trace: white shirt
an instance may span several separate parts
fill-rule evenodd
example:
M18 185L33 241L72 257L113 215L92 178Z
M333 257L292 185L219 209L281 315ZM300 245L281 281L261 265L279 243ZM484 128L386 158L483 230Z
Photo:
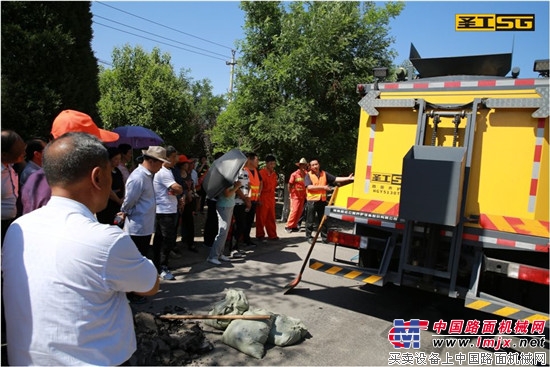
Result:
M172 173L171 170L163 166L154 176L153 182L156 201L156 214L174 214L178 212L177 208L178 204L178 200L176 195L170 194L168 189L173 185L177 183L176 182Z
M141 164L130 174L125 186L125 197L121 209L126 215L124 230L131 235L142 236L152 235L155 231L156 203L153 182L153 174Z
M17 213L16 203L19 191L19 184L17 174L13 168L11 164L6 165L1 163L1 219L3 220L8 219L12 219L16 217Z
M195 186L199 185L198 184L198 174L196 170L194 169L192 169L191 172L191 177L193 181Z
M249 195L250 189L249 185L250 181L248 173L248 171L243 168L239 171L238 180L240 181L242 185L240 189L242 193L243 193L245 197ZM235 199L235 203L236 205L240 205L244 204L244 201L237 195Z
M126 183L129 177L130 173L128 169L125 164L121 163L116 167L119 169L122 174L124 183Z
M10 365L118 365L127 360L137 348L132 313L126 297L126 291L146 292L154 287L158 275L155 266L140 254L130 237L117 227L98 223L89 209L79 202L53 195L47 205L17 219L8 229L2 251L2 266L9 361Z

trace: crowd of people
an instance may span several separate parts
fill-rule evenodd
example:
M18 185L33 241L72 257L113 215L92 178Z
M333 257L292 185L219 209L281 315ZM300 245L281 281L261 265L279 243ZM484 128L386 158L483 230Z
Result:
M74 364L120 365L129 359L136 347L130 303L142 303L158 291L160 280L176 280L170 268L170 258L183 256L176 245L179 232L183 246L196 253L195 216L207 208L204 230L204 245L211 247L206 262L214 265L244 257L245 250L254 248L261 242L278 241L275 192L278 184L277 163L274 155L267 155L261 170L258 154L247 151L245 163L237 172L235 181L221 187L217 195L209 197L202 184L211 167L205 155L198 161L178 152L173 146L151 146L141 149L134 168L134 146L118 144L119 134L98 128L90 116L79 111L64 110L53 121L50 140L33 138L25 142L14 130L2 131L2 340L7 340L9 364ZM290 214L284 230L289 233L296 232L305 213L305 235L309 242L323 214L327 193L335 185L353 181L353 177L336 177L320 169L319 161L301 158L289 180ZM214 163L223 158L223 153L216 153Z

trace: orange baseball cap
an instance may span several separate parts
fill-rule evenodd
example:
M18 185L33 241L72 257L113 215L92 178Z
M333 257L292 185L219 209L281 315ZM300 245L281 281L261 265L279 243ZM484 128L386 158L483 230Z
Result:
M186 163L190 163L194 161L192 159L188 159L186 155L182 154L181 153L178 157L178 163L182 163L180 164Z
M84 132L95 136L104 142L116 142L119 138L119 134L98 128L90 116L81 112L73 110L64 110L54 119L51 131L52 135L55 139L68 132Z

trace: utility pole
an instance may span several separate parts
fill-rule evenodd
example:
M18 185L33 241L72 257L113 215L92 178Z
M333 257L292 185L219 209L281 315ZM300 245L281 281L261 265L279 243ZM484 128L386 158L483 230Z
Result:
M231 50L232 54L232 60L230 61L226 61L226 65L230 65L231 66L230 73L229 95L229 99L232 100L233 98L233 85L234 69L234 65L236 65L235 56L236 51L235 50Z

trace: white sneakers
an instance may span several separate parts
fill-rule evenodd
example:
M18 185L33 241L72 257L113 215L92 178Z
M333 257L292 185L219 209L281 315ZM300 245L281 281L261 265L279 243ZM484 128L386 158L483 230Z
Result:
M222 254L219 258L207 258L207 262L208 262L215 265L221 265L221 264L220 260L224 262L230 262L231 260L230 258Z
M170 272L166 266L163 266L162 269L162 273L161 271L160 277L165 280L175 280L175 279L174 275Z
M236 259L237 258L244 258L245 256L245 255L236 250L232 253L231 257Z
M221 262L216 258L207 258L207 262L208 262L215 265L221 265Z
M222 254L219 258L221 261L227 262L230 262L231 260L230 258Z

